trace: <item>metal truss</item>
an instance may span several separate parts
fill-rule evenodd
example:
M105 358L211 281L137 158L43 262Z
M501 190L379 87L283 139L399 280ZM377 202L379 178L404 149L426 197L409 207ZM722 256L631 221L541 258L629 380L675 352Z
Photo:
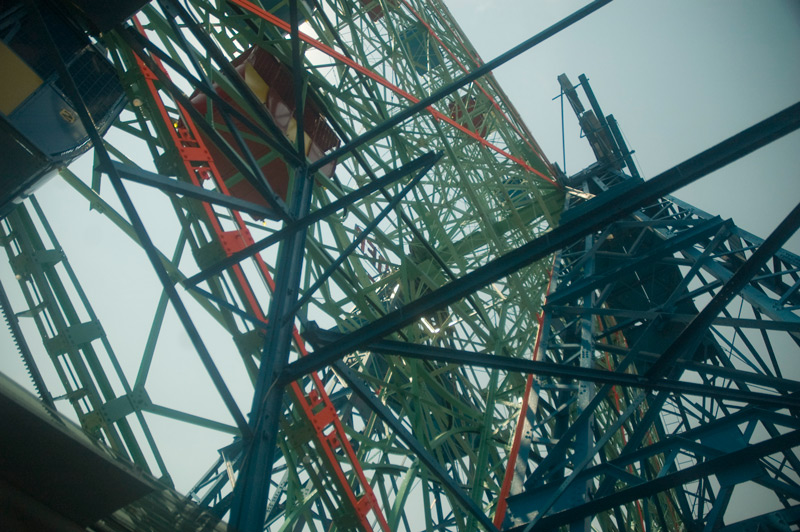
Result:
M795 300L799 258L787 252L766 251L764 242L727 223L667 197L559 252L560 268L544 309L544 325L537 359L563 367L597 368L632 377L639 383L617 383L574 375L568 382L577 383L572 393L558 387L560 380L539 376L533 383L509 504L509 522L535 522L532 531L592 518L605 530L624 529L639 519L641 524L657 522L660 529L714 529L721 525L734 487L751 482L751 496L790 507L797 494L797 381L790 374L800 329ZM782 242L798 228L797 213L770 238ZM697 390L676 388L655 390L649 386L663 381L695 384ZM737 394L752 391L771 399L786 399L769 406ZM613 173L592 179L598 193L620 176ZM753 265L738 289L730 286L746 265ZM774 501L764 495L763 489L774 494Z
M502 520L511 530L548 530L565 524L576 530L598 525L602 529L716 530L736 518L729 505L735 488L764 505L763 523L770 522L767 506L792 511L798 494L797 384L792 361L800 341L798 295L800 258L779 248L800 226L799 205L766 241L667 195L564 247L556 256L552 283L544 305L536 360L576 372L567 380L539 373L532 377L507 474L508 508ZM625 190L638 180L620 171L626 164L598 158L598 164L574 177L569 184L581 188L561 217L564 225L595 202L614 202L615 190ZM580 374L590 368L637 382L623 383ZM562 84L580 118L586 115L566 77ZM615 139L611 130L595 121L597 128L586 135ZM753 393L776 402L770 406L738 394ZM584 89L594 99L585 77L580 78ZM657 383L676 387L654 390ZM625 146L611 144L621 154Z
M83 426L154 476L181 485L166 454L170 435L149 430L156 416L207 430L209 445L196 441L199 467L188 496L239 530L399 530L550 529L565 524L636 530L716 528L736 483L753 482L777 495L785 510L769 509L782 519L795 515L796 385L773 335L786 332L797 342L797 257L772 249L733 226L666 197L672 191L799 127L797 105L645 183L625 175L618 160L566 181L545 157L489 72L608 3L598 0L485 65L439 0L323 0L254 3L247 0L159 0L144 7L129 23L97 36L122 79L130 104L102 139L69 71L60 63L64 87L94 144L92 170L62 169L62 179L145 253L159 282L145 349L120 366L103 335L90 336L49 358L75 370L61 381ZM55 304L42 295L57 277L42 269L59 245L31 247L39 232L20 209L3 221L5 245L32 317L57 315L81 289L54 290ZM171 404L168 390L156 389L157 346L167 319L184 331L205 377L186 384L209 398L194 411ZM72 339L87 320L68 318L56 336ZM706 299L720 306L718 313L698 323ZM90 350L101 341L108 357L94 363ZM51 396L46 376L34 378L44 398ZM232 338L228 349L214 350L217 335ZM146 201L156 196L170 207L157 212ZM790 226L766 241L772 245L793 230ZM728 291L746 303L734 312ZM273 64L271 79L253 65ZM549 273L554 252L559 252L555 274ZM31 17L44 5L34 0Z

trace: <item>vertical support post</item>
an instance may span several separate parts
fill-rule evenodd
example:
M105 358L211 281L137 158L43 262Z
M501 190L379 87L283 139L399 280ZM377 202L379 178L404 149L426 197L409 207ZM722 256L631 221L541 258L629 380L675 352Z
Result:
M592 108L601 126L607 133L610 139L612 139L612 148L615 158L620 165L627 162L617 146L613 141L616 139L611 130L609 124L589 83L588 78L582 73L579 77L580 86L581 84Z
M270 304L265 342L262 354L250 417L253 439L245 443L244 459L236 485L230 521L232 527L242 532L262 530L264 522L277 439L278 423L282 413L284 387L275 381L288 363L294 319L281 319L297 300L307 231L304 227L281 244L276 275L276 287ZM293 197L291 213L299 218L307 213L310 203L313 180L308 178L307 166L295 170Z
M594 368L594 363L594 334L593 327L594 317L590 312L581 318L581 332L579 362L580 368ZM578 427L575 441L573 463L581 462L588 458L592 444L592 435L591 426L594 415L583 416L582 421ZM580 381L578 385L578 393L577 404L578 412L581 413L587 408L594 397L595 387L594 382ZM586 483L575 483L571 488L571 498L576 505L586 502L587 488ZM588 532L590 528L590 520L585 518L570 524L570 532ZM584 277L590 277L594 274L595 266L594 256L590 256L584 268ZM594 307L596 300L594 290L583 298L583 307L589 309ZM590 255L594 246L594 235L590 234L585 237L585 252ZM584 182L584 191L588 193L588 185Z
M276 381L289 362L294 318L286 314L293 309L298 297L308 228L304 227L288 237L280 246L274 291L269 309L266 334L250 417L253 438L245 442L243 461L234 491L230 522L232 528L241 532L255 532L263 530L269 496L269 490L278 438L279 421L283 413L284 387ZM297 0L290 0L291 33L295 100L295 118L297 122L297 146L299 153L305 162L303 122L304 109L303 98L302 66L299 45ZM294 169L290 213L296 220L305 217L310 209L314 179L309 173L308 163L304 162Z

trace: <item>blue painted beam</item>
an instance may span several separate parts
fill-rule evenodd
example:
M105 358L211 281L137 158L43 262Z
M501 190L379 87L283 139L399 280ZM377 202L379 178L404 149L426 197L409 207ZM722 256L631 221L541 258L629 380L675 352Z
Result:
M261 205L200 187L138 168L112 161L112 165L120 177L135 182L170 192L193 198L208 203L222 206L230 209L255 215L275 220L279 219L275 211Z
M656 379L668 373L680 357L693 352L701 342L709 327L716 317L727 305L752 279L766 261L770 259L797 230L800 225L800 204L798 204L763 243L723 286L702 311L698 314L645 374L647 378Z
M582 278L564 287L560 287L549 297L545 308L551 305L575 300L626 275L632 274L638 268L647 266L660 259L671 256L675 251L682 249L697 242L710 237L722 229L726 230L732 224L718 218L698 222L697 227L687 230L672 238L666 239L656 246L652 246L643 254L631 257L622 264L612 268L608 268L597 274Z
M583 89L598 121L605 132L612 145L611 147L614 153L615 162L620 165L618 168L624 167L623 162L626 166L631 155L627 152L627 147L624 148L620 145L619 140L614 134L606 117L602 110L585 74L580 74L578 78L580 85ZM633 177L639 178L636 168L632 166L629 170Z
M379 340L366 345L362 349L384 355L405 357L438 362L488 368L539 376L624 386L634 388L741 402L772 408L800 408L800 382L783 379L772 379L780 382L785 390L793 392L782 395L755 392L699 383L668 379L649 380L640 375L519 358L473 352L455 349L388 340ZM307 328L303 336L316 347L340 342L346 334L318 329L313 323ZM727 374L731 379L748 382L750 375L758 379L762 376L743 371L729 370ZM696 364L697 371L701 371L700 365Z
M749 463L755 463L762 458L778 452L782 452L800 445L800 430L796 430L741 449L659 477L635 486L626 488L601 498L595 499L584 504L543 517L533 526L525 524L510 528L505 532L534 532L552 530L580 519L592 516L612 508L655 495L659 493Z
M254 437L243 440L244 448L241 467L234 490L230 514L230 527L241 532L260 532L264 529L272 475L278 444L279 423L283 416L284 402L284 387L278 384L276 378L284 369L290 357L294 320L283 320L298 298L306 245L307 225L286 237L279 250L275 279L275 285L269 307L266 331L250 414L250 425ZM290 213L295 221L307 217L310 209L315 178L303 161L302 165L295 166L292 184ZM289 0L292 47L295 67L299 67L299 24L297 0ZM299 96L300 85L295 77L295 97ZM296 109L302 112L302 102L296 101ZM297 147L302 148L303 144L299 142ZM301 128L298 136L303 137ZM302 114L297 121L302 122Z

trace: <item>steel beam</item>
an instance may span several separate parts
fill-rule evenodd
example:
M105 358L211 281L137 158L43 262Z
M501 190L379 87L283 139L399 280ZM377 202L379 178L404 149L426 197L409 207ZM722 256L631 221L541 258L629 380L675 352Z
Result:
M800 408L800 381L780 380L791 393L780 395L754 392L672 379L649 379L634 374L574 366L542 361L472 352L455 349L388 340L378 340L365 345L362 349L388 356L397 356L437 362L495 369L511 372L578 381L585 381L603 384L619 385L632 388L727 400L770 407ZM305 331L305 338L319 347L343 341L345 334L319 329L313 326ZM729 370L725 377L746 382L751 374L743 371Z
M535 526L527 524L510 528L506 532L531 532L551 530L581 518L591 516L620 505L649 497L684 484L714 475L731 468L739 467L746 463L754 463L771 454L793 448L800 445L800 430L796 430L743 448L683 469L622 490L579 506L558 512L541 518Z
M548 300L548 305L557 305L566 301L572 301L612 282L616 279L633 272L660 259L670 256L676 251L684 248L704 239L711 237L723 227L732 224L717 218L700 223L695 227L669 239L664 240L660 245L652 247L642 254L636 256L617 267L604 269L603 271L581 279L562 289L556 290Z
M234 210L256 215L274 220L279 219L274 210L265 207L233 196L227 195L154 173L143 169L112 161L112 164L119 176L130 181L156 188L165 191L193 198L208 203L222 206Z
M656 379L668 373L680 357L694 351L701 341L708 328L716 317L738 292L748 284L764 263L776 253L781 247L796 231L800 224L800 204L798 204L780 224L776 229L741 267L734 274L698 315L694 318L680 335L648 370L645 375L648 379Z
M283 242L279 251L274 291L270 303L264 344L251 408L250 421L253 437L244 440L243 458L233 495L230 517L231 526L240 532L262 532L265 523L270 486L276 450L278 446L278 429L284 406L284 388L276 379L289 361L294 320L283 320L298 298L306 244L306 228L291 233ZM294 168L294 176L290 210L293 219L298 220L307 216L311 205L314 177L304 162ZM295 67L299 65L299 45L297 0L290 0L291 38ZM295 118L299 124L303 120L303 104L300 100L295 102ZM295 97L299 90L297 80L295 86Z

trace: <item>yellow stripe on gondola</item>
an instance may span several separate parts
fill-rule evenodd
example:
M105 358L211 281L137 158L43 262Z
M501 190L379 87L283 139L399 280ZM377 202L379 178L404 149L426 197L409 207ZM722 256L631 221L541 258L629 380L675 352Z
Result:
M262 103L266 103L269 89L268 85L250 63L245 63L245 83L258 98Z
M249 63L245 63L244 78L246 84L262 103L266 104L269 91L269 86L254 67ZM295 142L297 133L297 125L296 121L293 117L289 123L285 133L287 137L291 142ZM311 146L312 140L308 134L304 134L306 156L308 154Z
M6 45L0 41L0 77L0 112L7 115L14 111L22 102L42 85L43 81L35 72Z

